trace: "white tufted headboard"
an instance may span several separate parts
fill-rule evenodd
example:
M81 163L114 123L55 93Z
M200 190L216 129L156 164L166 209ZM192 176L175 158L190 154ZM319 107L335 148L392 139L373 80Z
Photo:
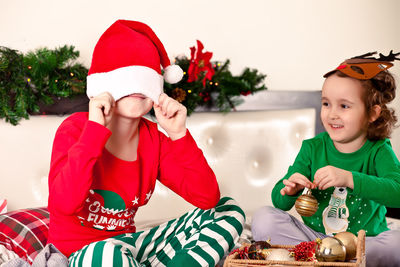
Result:
M249 216L261 205L271 204L270 193L275 182L283 176L299 151L302 140L314 136L315 126L315 109L297 109L295 110L263 111L242 111L226 113L212 112L195 113L188 117L187 126L215 172L220 185L222 195L226 195L235 198ZM47 181L47 176L49 168L52 143L56 129L66 117L54 116L31 116L29 120L23 120L17 127L0 120L0 198L8 199L8 210L14 210L19 208L36 207L46 205L48 196ZM158 184L154 195L147 206L140 209L137 215L137 222L161 221L180 215L192 207L173 192Z

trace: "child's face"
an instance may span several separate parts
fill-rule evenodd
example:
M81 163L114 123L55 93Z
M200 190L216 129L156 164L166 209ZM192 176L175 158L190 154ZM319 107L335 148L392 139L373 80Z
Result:
M148 97L142 94L136 94L136 93L122 98L117 101L115 107L115 113L121 116L123 116L131 118L137 118L141 117L146 114L150 111L153 105L153 101Z
M348 153L356 151L365 143L366 139L368 120L365 105L363 101L363 95L364 89L359 81L355 79L346 77L340 77L336 75L330 75L325 81L322 89L321 118L324 127L333 141L335 146L339 151Z

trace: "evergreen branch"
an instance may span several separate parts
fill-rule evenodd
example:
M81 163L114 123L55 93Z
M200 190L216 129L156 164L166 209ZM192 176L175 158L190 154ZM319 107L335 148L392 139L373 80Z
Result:
M86 77L88 70L82 65L74 62L79 56L79 52L72 46L66 45L55 49L41 48L34 51L29 51L25 55L18 51L5 47L0 47L0 92L1 100L0 118L5 118L6 121L16 125L21 118L28 118L30 113L35 113L39 111L39 103L51 104L54 97L63 97L68 98L74 95L80 94L84 94L86 90Z

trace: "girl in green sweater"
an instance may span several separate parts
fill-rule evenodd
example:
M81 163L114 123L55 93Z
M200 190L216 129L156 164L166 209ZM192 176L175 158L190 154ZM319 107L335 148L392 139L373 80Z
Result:
M386 220L386 207L400 207L400 164L388 139L397 120L393 110L386 106L395 98L395 80L387 70L400 53L387 56L380 54L380 58L370 57L375 53L370 53L344 61L334 70L324 75L326 79L322 87L321 112L321 119L326 131L309 140L305 140L297 157L285 176L275 185L271 196L274 207L263 207L254 214L252 224L252 231L255 241L271 239L274 244L287 244L294 245L304 241L309 241L346 231L356 234L363 228L366 233L366 266L400 266L400 230L389 230ZM311 189L319 204L317 212L310 217L302 217L303 223L286 212L292 208L297 198L306 187Z

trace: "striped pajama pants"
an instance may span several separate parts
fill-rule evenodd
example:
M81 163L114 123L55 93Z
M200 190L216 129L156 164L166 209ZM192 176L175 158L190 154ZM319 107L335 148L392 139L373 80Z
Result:
M69 266L125 266L215 266L222 257L233 248L242 232L245 221L245 214L232 198L224 197L219 202L215 208L207 210L195 209L178 218L148 230L134 233L124 234L98 242L94 242L75 252L69 258Z

